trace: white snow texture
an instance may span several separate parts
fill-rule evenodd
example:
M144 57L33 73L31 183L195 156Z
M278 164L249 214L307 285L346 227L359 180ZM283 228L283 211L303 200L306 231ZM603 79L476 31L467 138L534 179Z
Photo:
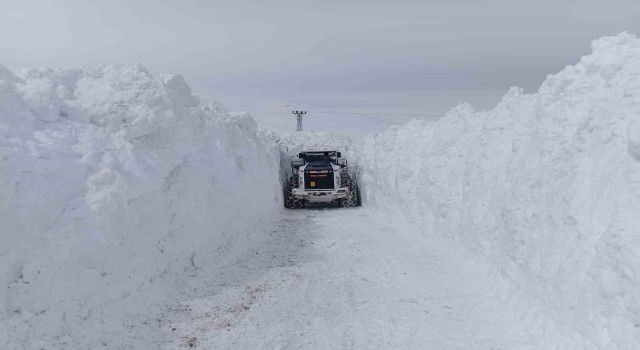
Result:
M260 227L270 222L282 207L277 147L275 143L258 132L252 117L230 115L216 104L201 104L180 75L152 76L141 64L67 70L35 69L22 71L18 77L0 66L0 349L45 349L150 348L156 341L159 314L185 276L205 273L230 253L242 251L260 236Z
M576 341L576 349L637 349L640 342L640 39L625 33L593 41L593 54L581 58L579 63L547 78L536 94L526 94L514 87L493 110L478 112L464 103L450 110L445 117L435 122L414 121L365 138L358 151L364 201L369 205L419 223L425 233L449 236L487 259L522 292L537 302L555 321L557 327Z
M281 155L298 152L300 147L334 145L358 163L364 205L380 213L380 217L417 223L424 234L445 236L454 239L489 264L511 284L501 290L519 296L545 317L522 313L522 319L551 319L552 324L539 325L550 333L567 335L554 349L636 349L640 341L640 39L625 33L593 42L593 53L556 75L549 76L536 94L526 94L514 87L493 110L479 112L464 103L436 122L416 121L368 136L354 145L337 136L292 135L277 141L258 130L249 115L230 116L220 105L200 103L179 75L153 77L141 66L108 66L68 70L34 69L15 75L0 66L0 349L46 349L149 348L161 341L155 338L162 311L186 276L212 273L220 261L259 243L269 222L281 216Z

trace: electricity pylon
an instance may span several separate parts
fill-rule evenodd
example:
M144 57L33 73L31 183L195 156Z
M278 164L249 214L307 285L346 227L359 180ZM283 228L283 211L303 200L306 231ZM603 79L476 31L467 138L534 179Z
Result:
M303 131L303 125L302 121L303 119L303 115L307 113L306 111L292 111L292 114L295 114L297 117L297 130L298 132Z

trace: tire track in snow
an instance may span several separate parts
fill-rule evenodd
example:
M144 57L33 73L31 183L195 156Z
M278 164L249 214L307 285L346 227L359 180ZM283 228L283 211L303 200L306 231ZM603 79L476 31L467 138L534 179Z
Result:
M526 349L555 348L541 342L544 338L545 328L535 321L535 310L528 310L527 301L503 292L499 278L491 274L458 247L412 227L380 218L365 208L343 210L315 210L289 211L261 252L249 254L223 270L208 294L186 300L181 320L171 323L173 340L166 349L408 349ZM242 270L233 266L246 266Z
M172 339L166 344L165 349L199 348L207 349L207 339L217 334L231 331L264 296L272 286L283 283L290 279L297 280L301 276L289 268L299 263L306 246L312 243L310 235L305 234L301 228L311 217L299 215L294 212L287 212L279 223L272 231L269 238L264 245L231 263L221 267L220 273L212 278L202 295L186 290L187 296L177 309L171 310L171 319L167 320L164 330L166 339ZM270 278L272 270L278 270L277 278ZM313 216L314 211L309 211L310 216Z

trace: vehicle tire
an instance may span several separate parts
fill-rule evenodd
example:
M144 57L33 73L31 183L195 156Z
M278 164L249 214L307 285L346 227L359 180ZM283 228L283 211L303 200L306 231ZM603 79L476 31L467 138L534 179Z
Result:
M354 183L350 177L346 179L345 184L348 189L347 193L347 197L343 199L341 199L340 204L341 207L353 207L358 206L359 202L358 197L358 192L356 184Z
M296 184L292 176L289 180L286 185L285 191L284 206L290 209L300 209L304 207L305 201L301 199L295 198L293 195L293 188L296 188Z

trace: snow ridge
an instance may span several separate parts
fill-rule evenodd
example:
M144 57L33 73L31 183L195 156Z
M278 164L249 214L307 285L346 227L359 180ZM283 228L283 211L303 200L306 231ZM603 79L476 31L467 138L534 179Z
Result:
M261 234L281 209L279 154L275 143L260 133L250 115L231 116L218 104L200 103L180 75L153 76L141 65L110 65L90 68L60 70L44 68L24 70L18 76L0 67L0 249L0 329L0 349L42 348L51 349L84 348L150 348L162 340L156 338L159 316L169 303L176 287L194 275L205 275L226 257L249 247L261 239Z
M369 206L390 211L423 225L425 234L438 234L452 237L490 261L522 291L529 293L557 321L555 326L574 340L576 349L635 349L640 342L640 237L640 88L640 41L634 35L624 33L594 41L592 54L582 58L579 63L547 78L537 93L527 94L513 87L493 110L477 112L469 105L456 106L437 122L416 121L366 137L358 149L363 195Z

